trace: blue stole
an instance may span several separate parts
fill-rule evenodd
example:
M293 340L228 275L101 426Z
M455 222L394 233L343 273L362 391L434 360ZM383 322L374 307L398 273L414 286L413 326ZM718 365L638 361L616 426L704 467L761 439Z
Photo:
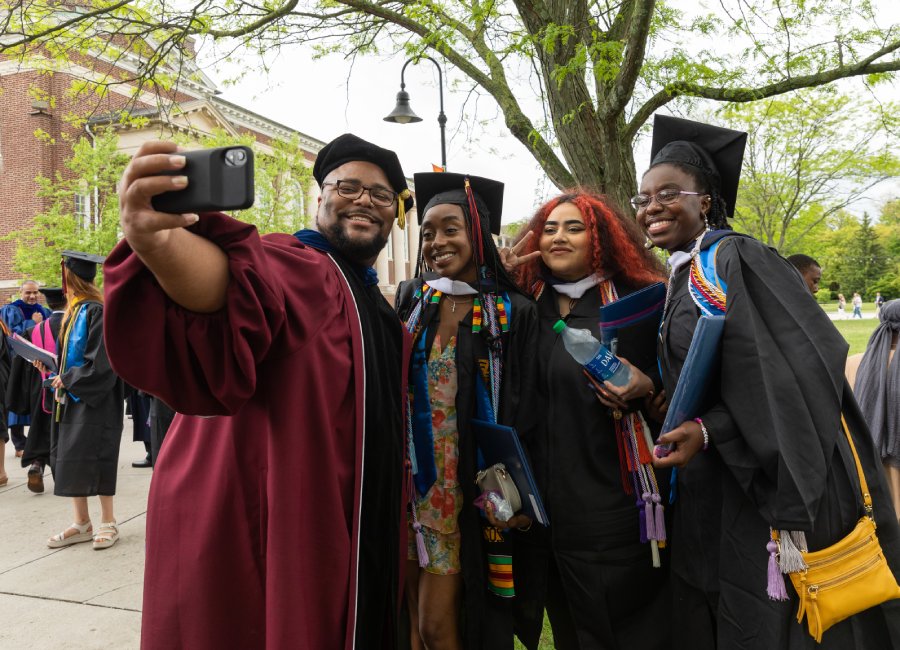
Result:
M87 311L82 304L77 307L78 311L74 317L74 321L69 331L65 353L65 369L80 367L85 364L84 354L87 344L88 335L87 320ZM68 396L76 402L81 401L71 391L67 390Z
M362 281L365 286L372 286L378 284L378 279L376 271L373 267L369 267L355 263L348 259L337 250L320 232L309 229L303 229L294 233L294 237L298 239L303 244L320 251L336 255L346 262Z

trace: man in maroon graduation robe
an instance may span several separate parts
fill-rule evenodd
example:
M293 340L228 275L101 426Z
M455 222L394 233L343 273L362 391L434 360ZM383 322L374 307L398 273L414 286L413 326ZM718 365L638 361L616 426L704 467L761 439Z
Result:
M221 214L169 215L152 211L151 196L185 186L185 177L160 175L185 165L172 143L143 144L124 174L120 190L121 221L125 237L108 258L105 268L107 350L114 369L129 383L161 398L178 413L156 467L149 496L142 638L143 649L266 648L350 649L395 647L400 558L405 551L402 408L408 347L398 318L380 294L372 266L396 218L413 205L396 154L348 134L328 144L320 153L313 172L323 191L316 217L317 231L259 236L255 228Z

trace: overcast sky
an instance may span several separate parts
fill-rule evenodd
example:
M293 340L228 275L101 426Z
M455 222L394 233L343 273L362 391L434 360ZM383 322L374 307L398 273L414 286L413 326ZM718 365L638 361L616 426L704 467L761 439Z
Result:
M404 58L366 57L350 61L338 56L313 61L309 49L294 46L283 50L272 60L268 77L251 73L235 86L221 87L224 98L322 141L327 141L345 132L351 132L397 152L407 175L431 169L431 164L440 164L437 73L433 64L425 60L406 69L406 84L412 108L424 121L403 125L384 122L382 118L394 108ZM491 177L506 183L503 222L509 222L529 217L535 206L556 192L527 149L506 130L502 114L490 97L475 98L468 93L471 83L459 88L447 87L447 74L459 80L460 75L441 62L445 76L444 106L447 117L447 161L449 170ZM867 199L852 207L856 213L865 210L877 214L884 201L900 196L900 178L871 189ZM649 165L649 143L645 137L637 142L636 165L639 174ZM235 76L235 68L222 68L205 71L217 82ZM900 98L900 82L895 81L889 94ZM523 107L534 119L539 109L537 104ZM900 15L900 10L892 9L889 14Z

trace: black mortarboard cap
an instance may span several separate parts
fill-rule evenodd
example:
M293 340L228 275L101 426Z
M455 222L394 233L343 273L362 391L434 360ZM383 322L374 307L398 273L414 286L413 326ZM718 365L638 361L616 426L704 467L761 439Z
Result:
M93 254L67 250L61 252L65 262L65 266L76 275L81 278L88 281L93 281L97 273L97 265L103 263L106 257Z
M748 133L666 115L655 115L651 153L651 167L664 163L677 162L701 169L715 185L726 205L727 216L733 217L742 164Z
M38 290L45 295L48 304L60 304L66 301L63 289L61 288L49 288L45 287Z
M434 205L443 204L469 205L465 190L465 178L469 179L471 189L476 199L476 204L481 218L488 220L490 231L496 235L500 234L504 187L502 182L486 178L456 173L442 172L414 174L414 184L419 207L418 220L421 224L427 210Z
M359 161L369 162L378 166L384 171L393 190L401 196L398 202L398 225L403 229L405 213L413 208L413 198L408 188L405 175L395 152L378 146L354 135L348 133L335 138L319 151L313 169L313 175L320 187L326 176L334 169L348 162Z

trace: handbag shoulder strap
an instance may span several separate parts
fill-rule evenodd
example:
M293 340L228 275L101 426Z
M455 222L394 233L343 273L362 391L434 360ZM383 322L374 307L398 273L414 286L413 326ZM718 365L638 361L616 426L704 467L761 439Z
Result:
M843 430L848 441L853 455L860 484L865 511L867 516L874 521L873 512L873 504L872 500L857 451L854 444L845 419L842 413L841 418Z

